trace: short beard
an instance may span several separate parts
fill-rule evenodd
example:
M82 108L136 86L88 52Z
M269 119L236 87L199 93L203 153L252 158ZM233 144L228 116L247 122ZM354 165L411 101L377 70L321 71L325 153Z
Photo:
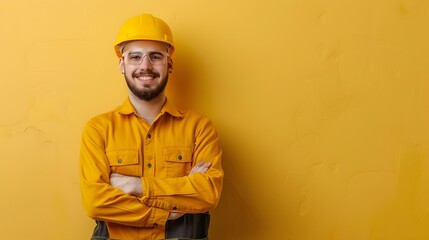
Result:
M128 77L124 74L126 81L128 87L134 95L138 97L140 100L149 101L159 96L165 89L168 82L168 78L169 76L168 71L166 75L163 79L162 78L160 84L158 85L153 89L139 89L134 85L132 81L128 79Z

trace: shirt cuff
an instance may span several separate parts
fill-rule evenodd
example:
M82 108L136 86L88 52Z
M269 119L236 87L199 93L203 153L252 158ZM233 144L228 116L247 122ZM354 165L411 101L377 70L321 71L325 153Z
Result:
M168 219L170 213L167 211L159 208L155 208L154 206L153 211L153 216L152 227L162 226L166 226L165 225Z

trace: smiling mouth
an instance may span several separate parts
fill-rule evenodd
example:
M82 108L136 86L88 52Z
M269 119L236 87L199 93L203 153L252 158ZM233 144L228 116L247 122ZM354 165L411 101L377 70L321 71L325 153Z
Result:
M156 74L134 74L136 75L132 76L140 81L150 81L158 77L160 77Z
M146 75L137 77L139 80L145 81L149 81L154 79L155 77L156 76L149 75Z

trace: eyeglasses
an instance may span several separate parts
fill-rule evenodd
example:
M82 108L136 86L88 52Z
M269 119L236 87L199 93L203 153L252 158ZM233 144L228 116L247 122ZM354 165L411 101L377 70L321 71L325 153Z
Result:
M132 65L138 66L142 63L145 56L149 58L148 59L151 65L162 65L166 64L169 54L165 52L155 51L151 51L145 52L141 49L133 49L135 50L130 50L123 53L122 56L125 62Z

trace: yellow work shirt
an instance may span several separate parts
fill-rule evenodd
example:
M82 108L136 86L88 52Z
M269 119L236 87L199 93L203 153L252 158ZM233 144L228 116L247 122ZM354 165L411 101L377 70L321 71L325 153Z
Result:
M195 213L202 213L214 209L219 200L222 188L223 178L223 172L221 162L222 151L219 145L218 136L212 124L207 117L192 111L181 111L167 101L151 126L138 116L128 98L121 106L108 113L102 114L90 120L83 129L79 167L82 199L84 208L90 218L107 222L111 239L164 239L165 225L170 212ZM126 194L119 189L111 186L109 178L111 173L119 173L124 175L141 177L144 194L141 198ZM200 161L211 162L211 166L205 174L199 173L187 176L193 166Z

